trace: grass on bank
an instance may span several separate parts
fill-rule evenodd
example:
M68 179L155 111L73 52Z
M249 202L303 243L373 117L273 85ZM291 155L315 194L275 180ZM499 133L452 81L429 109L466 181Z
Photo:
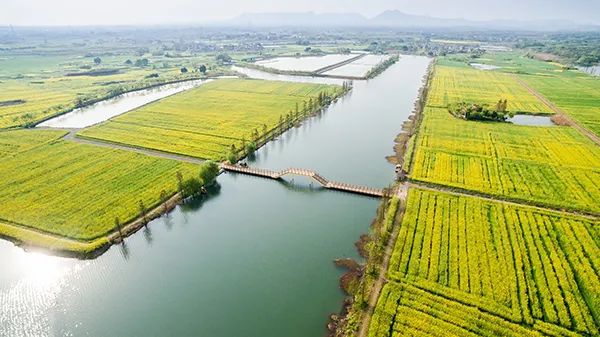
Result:
M241 79L220 79L205 84L197 88L172 96L117 117L97 126L81 131L78 135L112 142L132 145L201 158L219 160L224 159L233 144L238 150L243 148L242 141L252 142L254 129L261 134L273 128L280 122L280 118L297 108L302 109L305 102L316 99L320 92L340 93L341 87L329 85Z
M4 237L19 244L23 244L29 247L41 248L48 251L69 254L75 254L82 257L93 255L99 249L109 244L108 238L103 237L90 241L80 241L43 234L39 232L19 226L12 225L7 222L0 221L0 237Z

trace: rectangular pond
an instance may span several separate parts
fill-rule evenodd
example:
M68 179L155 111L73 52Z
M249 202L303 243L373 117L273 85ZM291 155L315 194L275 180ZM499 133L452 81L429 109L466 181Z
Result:
M364 76L374 67L385 60L391 56L387 55L379 55L369 54L348 64L342 66L323 73L323 74L327 75L340 76L351 76L360 77Z
M315 56L289 57L279 57L265 60L257 61L256 64L266 67L279 70L292 71L306 71L311 72L352 58L357 56L357 54L327 54L329 55Z

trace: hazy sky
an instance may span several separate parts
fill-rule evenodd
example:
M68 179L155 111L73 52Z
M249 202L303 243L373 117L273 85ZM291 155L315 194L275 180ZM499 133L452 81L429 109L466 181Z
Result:
M371 17L386 9L397 9L410 14L426 15L439 17L476 19L515 19L522 20L545 19L566 19L581 23L600 23L600 0L405 0L296 0L290 1L242 0L93 0L0 0L0 24L29 25L159 24L166 23L200 23L230 18L244 12L288 12L292 11L339 12L356 12Z

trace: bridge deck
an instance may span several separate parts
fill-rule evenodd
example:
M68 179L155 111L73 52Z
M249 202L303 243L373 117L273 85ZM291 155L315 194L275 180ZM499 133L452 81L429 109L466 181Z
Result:
M383 189L379 189L333 181L331 181L323 177L313 170L294 168L290 168L280 171L274 171L265 169L246 167L235 165L221 164L221 168L227 171L235 172L268 178L277 180L286 175L298 175L310 177L316 181L325 188L372 196L379 197L383 197L385 192Z

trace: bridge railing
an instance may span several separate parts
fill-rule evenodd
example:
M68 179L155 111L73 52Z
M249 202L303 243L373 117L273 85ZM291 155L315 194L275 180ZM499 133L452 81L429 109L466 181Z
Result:
M289 168L279 171L275 171L257 168L244 167L237 165L221 164L222 169L236 172L243 173L275 179L279 179L284 176L290 174L305 176L309 177L315 180L325 188L333 189L375 196L382 196L390 194L390 191L378 189L362 186L333 181L331 181L323 177L315 171L311 170L296 168Z

